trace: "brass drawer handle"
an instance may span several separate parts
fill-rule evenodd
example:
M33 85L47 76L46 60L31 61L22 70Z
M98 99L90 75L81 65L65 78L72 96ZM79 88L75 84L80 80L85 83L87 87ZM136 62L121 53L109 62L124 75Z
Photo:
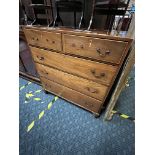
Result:
M80 45L80 48L83 49L85 47L82 45Z
M96 50L100 56L105 57L105 56L110 54L111 52L108 50L106 50L106 51L102 53L100 48L97 48Z
M40 56L42 57L37 56L38 59L40 60L44 60L44 57Z
M56 41L52 41L53 45L55 42ZM48 41L50 40L46 39L47 42L50 42Z
M48 72L44 71L41 71L42 73L48 75Z
M88 87L86 88L89 92L93 93L97 93L98 91L97 90L93 88Z
M94 76L94 77L99 78L105 77L105 73L103 72L102 72L98 74L97 74L95 69L92 69L91 72Z
M45 72L46 75L48 75L48 72Z
M93 108L94 106L91 102L91 105L89 102L89 104L86 102L84 102L85 106L89 108Z
M34 36L33 38L32 36L32 40L35 40ZM36 38L36 42L37 41L40 39Z

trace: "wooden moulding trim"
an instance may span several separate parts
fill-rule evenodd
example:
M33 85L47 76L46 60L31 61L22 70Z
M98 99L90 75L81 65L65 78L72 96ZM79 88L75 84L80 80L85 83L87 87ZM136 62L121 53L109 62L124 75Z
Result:
M38 84L41 85L41 83L40 79L31 75L21 71L19 71L20 78L21 77L22 77L26 79L27 80L29 80Z
M128 42L132 40L131 38L127 37L115 36L109 35L105 33L101 32L97 32L99 33L92 31L87 31L83 30L77 31L76 29L66 28L53 28L34 26L23 26L23 29L32 29L36 30L49 31L53 31L57 33L57 32L67 34L65 33L70 34L74 34L79 36L83 35L82 36L92 37L106 39L119 41L123 41Z

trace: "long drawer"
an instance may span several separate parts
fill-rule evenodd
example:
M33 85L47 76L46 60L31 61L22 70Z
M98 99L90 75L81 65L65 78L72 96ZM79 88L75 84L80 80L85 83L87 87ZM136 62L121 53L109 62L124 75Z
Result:
M33 47L31 47L32 54L35 61L40 63L43 64L48 65L55 68L72 74L88 79L96 82L101 84L110 85L112 81L117 70L117 66L114 66L96 62L91 61L74 57L58 53L51 51L49 51Z
M85 95L77 91L71 89L59 84L42 77L41 78L42 84L45 90L49 91L68 100L69 101L70 101L77 105L90 111L98 114L102 103L101 101L95 99Z
M63 37L63 49L65 53L69 53L85 57L87 57L98 60L105 61L113 63L119 64L123 55L125 51L125 49L128 43L127 42L112 40L96 38L81 36L72 35L64 34Z
M62 49L61 34L62 33L53 32L41 31L29 29L24 29L24 32L26 36L28 43L31 45L37 46L45 48L50 49L61 51Z
M84 94L95 98L99 100L103 101L107 93L108 87L97 83L92 81L87 80L73 75L60 71L46 66L36 63L36 65L39 75L53 81L70 88L80 92Z

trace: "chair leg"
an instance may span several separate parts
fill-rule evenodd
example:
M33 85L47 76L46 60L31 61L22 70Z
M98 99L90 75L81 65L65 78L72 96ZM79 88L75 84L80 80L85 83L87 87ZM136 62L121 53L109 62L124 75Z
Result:
M59 10L57 8L57 11L55 19L53 23L53 27L55 27L57 23L61 23L62 27L63 26L63 22L59 14Z
M90 20L89 25L87 29L89 31L91 27L93 20L93 15L92 15Z
M31 25L35 25L39 23L38 20L36 12L36 11L33 7L34 15L34 19L32 23L31 24Z
M37 20L38 19L34 19L32 23L30 24L32 25L36 25L38 23Z
M76 11L74 11L74 27L76 30Z
M93 4L92 8L91 17L88 28L86 29L89 31L91 27L93 20L93 19L95 12L95 0L93 0Z
M80 29L81 28L81 24L84 23L84 12L82 12L82 13L79 24L78 28Z
M57 18L57 22L61 23L62 27L63 26L63 22L59 14L58 14Z
M115 18L115 15L113 15L110 17L109 28L108 26L108 31L111 32Z
M51 21L48 26L49 27L51 27L54 23L54 21Z
M57 14L56 16L53 23L53 27L55 27L57 19Z

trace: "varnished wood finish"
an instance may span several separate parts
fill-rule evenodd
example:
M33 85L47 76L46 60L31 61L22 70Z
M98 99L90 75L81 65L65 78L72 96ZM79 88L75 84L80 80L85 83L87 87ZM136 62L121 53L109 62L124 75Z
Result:
M118 41L105 39L95 38L91 37L87 37L72 35L65 34L64 36L63 34L63 48L65 53L69 53L77 55L94 59L119 64L123 55L125 51L126 45L127 47L127 42Z
M64 98L71 102L72 102L77 105L94 113L97 113L98 115L98 111L101 104L101 101L95 99L85 95L79 92L66 87L55 82L49 80L45 78L41 77L41 79L44 89L48 91Z
M29 44L32 45L45 48L50 49L61 51L62 49L61 37L61 33L52 32L48 32L44 31L24 29L25 34L26 32L26 37L28 41Z
M83 31L61 28L29 27L24 27L24 31L27 37L31 50L32 55L34 60L43 85L44 89L58 95L69 101L94 113L95 114L99 115L104 104L117 76L120 69L131 45L132 39L128 38L123 38L116 36L112 36L102 33ZM49 39L47 42L47 37Z
M51 49L61 51L62 50L61 35L60 33L50 32L43 31L42 34L42 39L43 47L48 48L46 49Z
M94 82L89 80L84 79L70 74L57 70L43 65L36 63L36 65L38 72L40 75L41 76L53 81L60 84L75 90L80 92L84 94L95 98L99 100L103 101L106 95L108 88L108 87Z
M115 66L104 64L87 60L74 57L58 53L51 51L49 51L33 47L31 47L31 51L33 55L35 61L45 65L47 65L58 69L87 79L92 80L101 84L103 84L110 85L111 81L112 81L117 69L117 67Z
M119 41L122 41L130 43L132 42L132 39L128 37L129 38L125 37L121 37L119 34L119 36L114 34L115 35L108 35L110 34L106 32L108 31L92 31L82 30L78 30L67 28L62 27L62 28L45 27L39 26L23 26L23 29L26 30L26 29L29 30L37 30L41 31L52 32L66 34L74 35L79 36L94 37L94 38L107 39Z
M131 50L129 55L123 68L123 70L121 75L119 79L116 87L114 91L113 92L112 96L107 107L106 112L104 118L106 120L110 120L112 117L112 111L120 94L123 89L129 74L135 62L135 49L134 44L132 49L133 50Z
M41 46L42 48L43 45L41 39L41 31L37 30L29 29L23 29L27 40L28 44L31 44L35 46Z

